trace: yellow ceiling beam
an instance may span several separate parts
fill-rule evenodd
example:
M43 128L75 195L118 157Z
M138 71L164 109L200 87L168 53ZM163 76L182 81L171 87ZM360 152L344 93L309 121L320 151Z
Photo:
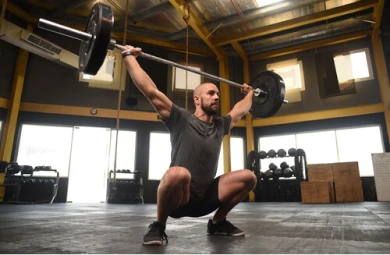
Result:
M308 112L287 115L275 116L269 118L259 119L255 119L251 122L253 127L257 127L277 125L295 123L309 121L313 121L320 120L337 118L355 116L369 114L379 113L384 112L384 104L379 103L377 104L365 105L359 106L349 107L334 109Z
M9 103L8 100L8 99L0 97L0 108L8 108Z
M381 24L385 0L378 0L378 2L375 7L373 13L373 20L375 23L373 25L373 29L379 29Z
M174 51L185 52L186 50L186 44L172 42L156 39L151 37L136 35L127 34L127 39L125 40L132 42L137 42L154 45ZM188 47L189 53L189 54L203 56L211 57L215 57L215 54L210 49L198 47L190 46ZM112 33L112 39L119 41L121 39L123 39L123 33L121 32L116 32ZM133 45L136 46L138 45Z
M231 35L223 36L215 39L215 45L220 46L228 44L236 41L240 41L249 39L270 34L286 30L295 28L309 24L330 19L338 17L356 12L375 7L378 0L364 0L338 7L308 15L293 19L277 23L270 25L247 31L239 33L234 33Z
M319 40L307 43L280 49L272 51L266 52L251 56L250 59L252 61L258 61L264 59L272 58L295 53L326 46L333 45L346 42L355 40L367 37L369 33L368 31L360 31L327 39Z
M234 42L231 44L235 50L239 55L242 60L244 61L248 61L248 57L247 55L241 46L238 42ZM244 81L247 82L249 81Z
M208 36L210 33L206 27L201 23L194 13L190 10L189 13L190 17L188 20L189 25L191 26L198 35L207 45L215 54L221 61L224 61L226 57L226 53L219 47L215 46L208 38ZM182 16L185 17L189 14L186 7L184 1L180 0L168 0Z

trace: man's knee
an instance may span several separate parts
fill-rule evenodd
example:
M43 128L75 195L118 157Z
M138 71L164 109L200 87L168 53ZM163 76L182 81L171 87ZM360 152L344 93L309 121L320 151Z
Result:
M166 172L163 179L168 185L189 185L191 180L191 175L189 171L185 168L181 167L170 167Z
M256 176L252 171L246 169L242 171L244 181L248 188L253 189L256 185L257 181L257 177Z

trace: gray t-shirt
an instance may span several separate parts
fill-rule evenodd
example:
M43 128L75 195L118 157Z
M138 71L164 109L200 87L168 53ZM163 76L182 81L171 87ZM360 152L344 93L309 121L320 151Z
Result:
M170 132L170 139L172 148L171 155L171 162L170 167L175 166L179 166L188 169L191 174L191 192L199 198L202 198L215 177L218 165L218 161L223 137L228 134L232 116L228 115L221 117L213 117L212 123L208 123L200 120L193 114L173 103L169 118L163 121L163 122Z

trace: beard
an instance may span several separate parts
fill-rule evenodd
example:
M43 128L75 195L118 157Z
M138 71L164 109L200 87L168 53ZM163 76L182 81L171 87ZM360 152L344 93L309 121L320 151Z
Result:
M219 112L219 103L212 103L211 105L207 106L203 103L203 100L201 100L201 108L204 112L210 116L213 116L218 115ZM216 104L218 107L214 108L212 107Z

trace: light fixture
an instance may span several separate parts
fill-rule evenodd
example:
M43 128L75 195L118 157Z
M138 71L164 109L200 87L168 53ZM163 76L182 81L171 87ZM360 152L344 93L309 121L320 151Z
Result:
M270 5L276 3L283 1L284 0L255 0L256 3L258 8Z

